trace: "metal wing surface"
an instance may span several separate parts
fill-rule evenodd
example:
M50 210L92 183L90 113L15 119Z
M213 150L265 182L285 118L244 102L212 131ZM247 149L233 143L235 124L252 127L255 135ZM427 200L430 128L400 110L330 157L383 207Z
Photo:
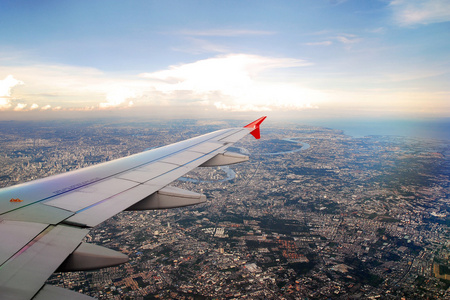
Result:
M47 278L56 271L69 271L88 270L120 264L129 260L124 254L99 246L81 242L91 228L124 210L163 209L197 204L207 200L203 195L168 186L169 184L198 166L215 166L236 163L248 160L248 156L227 152L226 149L249 133L259 139L259 127L265 116L241 128L224 129L156 149L150 150L113 161L58 175L6 188L0 190L0 299L93 299L87 296L56 287L45 285Z

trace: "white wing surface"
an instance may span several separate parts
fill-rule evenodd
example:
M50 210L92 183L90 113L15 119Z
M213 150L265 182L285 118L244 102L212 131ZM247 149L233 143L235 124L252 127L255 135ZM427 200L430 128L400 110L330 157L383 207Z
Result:
M56 271L70 271L89 270L121 264L128 260L126 255L103 247L81 242L91 228L124 210L162 209L192 205L206 201L204 195L169 186L169 184L198 166L214 166L237 163L248 160L248 156L227 152L226 149L249 133L259 139L259 126L266 117L262 117L242 128L224 129L166 146L86 168L6 188L0 190L0 299L93 299L87 296L56 287L45 285L47 278Z

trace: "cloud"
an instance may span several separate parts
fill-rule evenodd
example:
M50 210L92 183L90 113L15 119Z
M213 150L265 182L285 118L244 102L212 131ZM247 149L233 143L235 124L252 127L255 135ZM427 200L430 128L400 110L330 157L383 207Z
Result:
M405 69L399 72L393 72L381 74L389 81L387 82L398 82L415 80L429 78L438 76L443 75L447 73L447 70L443 69L426 69L416 70L413 68L405 68Z
M313 103L326 97L323 93L307 88L296 82L289 83L276 80L277 69L310 66L309 62L302 60L290 58L275 58L244 54L231 54L170 67L166 70L141 74L141 76L151 81L155 90L166 96L158 95L173 106L177 103L186 103L190 101L195 101L196 105L212 106L222 110L245 111L264 111L276 109L302 109L314 107Z
M288 58L273 58L254 55L242 54L229 54L231 55L220 56L191 63L174 66L170 66L169 69L150 73L145 73L141 74L142 77L179 85L186 88L198 88L210 90L227 85L233 85L239 82L248 83L251 77L255 76L265 70L271 69L307 66L312 64L303 60Z
M0 110L4 110L10 107L11 105L9 99L3 98L5 97L0 97Z
M329 46L333 44L333 42L331 41L323 41L321 42L313 42L305 43L305 45L310 46Z
M178 47L173 47L172 50L180 52L190 53L191 54L214 53L226 53L230 52L229 48L227 47L201 39L197 38L193 38L189 37L190 38L185 38L192 44L190 45L185 45Z
M386 28L384 27L380 27L376 28L373 29L369 30L368 31L368 32L377 34L380 33L381 33L381 34L386 32Z
M446 22L450 21L450 1L446 0L392 0L389 6L392 10L394 21L401 26L409 26L419 24L424 25L434 23Z
M402 115L413 114L419 114L433 116L448 116L450 105L448 101L449 92L427 91L419 88L415 89L405 88L407 89L387 89L375 90L371 89L353 90L346 91L340 90L330 91L334 99L321 107L324 109L331 109L340 112L347 110L354 112L359 111L362 113L367 113L372 116L376 114L383 115L387 113L392 113Z
M234 37L239 36L256 35L272 35L276 33L277 32L271 31L252 30L238 29L210 29L208 30L185 30L178 32L178 34L190 36L211 36Z
M23 82L18 80L13 77L13 75L7 75L5 79L1 80L0 81L0 110L8 109L12 106L11 101L11 92L14 86L25 84Z
M28 104L22 103L17 103L16 108L15 106L14 111L21 111L25 109L27 105Z
M119 87L114 89L113 89L107 93L106 99L107 101L106 102L102 102L99 104L99 108L103 109L107 109L128 106L133 106L133 101L127 101L128 99L135 98L138 96L137 92L129 88Z
M0 99L0 109L20 111L71 111L137 108L145 106L158 107L185 107L203 110L262 111L278 109L302 109L314 107L327 96L323 93L312 89L290 77L286 77L285 72L291 68L304 68L313 64L305 60L284 57L280 58L245 54L222 55L189 63L171 66L166 69L137 75L121 75L116 77L93 68L88 68L60 65L39 65L8 67L9 71L28 83L14 93L19 103L13 103L9 97L12 87L22 83L10 76L3 82L3 93L8 98Z
M329 0L329 2L333 5L339 5L344 3L348 1L349 0Z
M1 80L0 110L17 111L31 111L35 114L47 115L54 111L64 113L72 111L82 112L89 111L96 115L101 111L118 109L132 113L142 113L146 111L153 113L166 112L185 116L190 114L205 113L212 117L215 112L233 111L279 111L286 112L320 108L322 112L326 108L339 112L343 109L386 112L393 111L449 115L448 92L444 87L439 93L431 94L435 89L428 90L424 87L407 85L402 91L394 85L383 90L369 89L366 78L348 78L341 74L335 74L332 79L317 76L311 68L312 62L299 59L286 57L273 57L245 54L228 54L173 66L157 71L140 74L107 74L96 69L57 65L10 66L2 68L0 76L6 80ZM443 69L438 72L422 70L382 74L382 79L390 83L425 78L446 74ZM349 40L358 36L340 34Z
M351 34L343 34L336 36L335 39L340 42L344 44L352 44L357 43L361 41L361 38L359 38L355 35Z
M129 105L132 97L138 97L144 90L148 88L148 84L135 76L131 79L124 76L112 76L93 68L79 67L63 65L31 65L27 66L9 66L8 70L19 78L28 83L15 92L15 96L22 103L27 105L26 107L16 106L9 100L12 100L10 96L0 97L0 110L55 110L59 108L61 110L77 110L81 109L125 107ZM9 95L12 87L23 82L17 80L16 82L12 76L0 82L2 94Z

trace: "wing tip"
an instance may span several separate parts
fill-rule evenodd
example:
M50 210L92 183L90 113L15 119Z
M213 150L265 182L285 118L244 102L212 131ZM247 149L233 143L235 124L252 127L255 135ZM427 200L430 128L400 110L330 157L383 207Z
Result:
M245 126L243 127L252 131L250 132L256 139L260 139L260 129L259 127L261 123L265 120L267 116L264 116L252 122Z

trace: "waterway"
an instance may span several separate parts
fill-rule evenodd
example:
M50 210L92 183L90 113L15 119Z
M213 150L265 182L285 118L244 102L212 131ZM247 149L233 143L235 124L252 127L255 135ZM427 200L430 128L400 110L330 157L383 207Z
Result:
M223 182L231 180L235 178L236 177L236 173L228 166L222 166L218 168L220 169L220 170L225 172L226 173L226 177L222 179L218 180L203 180L191 178L181 177L178 180L186 182L201 183L206 183Z
M228 166L222 166L218 168L226 173L226 177L219 180L205 180L190 178L182 177L177 180L186 182L201 183L206 183L223 182L227 181L232 180L236 177L236 173ZM281 139L284 141L291 142L302 146L293 150L277 152L263 153L253 154L256 155L261 155L268 156L277 155L281 155L299 152L310 148L310 144L298 141L299 137L294 137L290 138ZM241 153L249 154L248 150L244 148L239 148Z

